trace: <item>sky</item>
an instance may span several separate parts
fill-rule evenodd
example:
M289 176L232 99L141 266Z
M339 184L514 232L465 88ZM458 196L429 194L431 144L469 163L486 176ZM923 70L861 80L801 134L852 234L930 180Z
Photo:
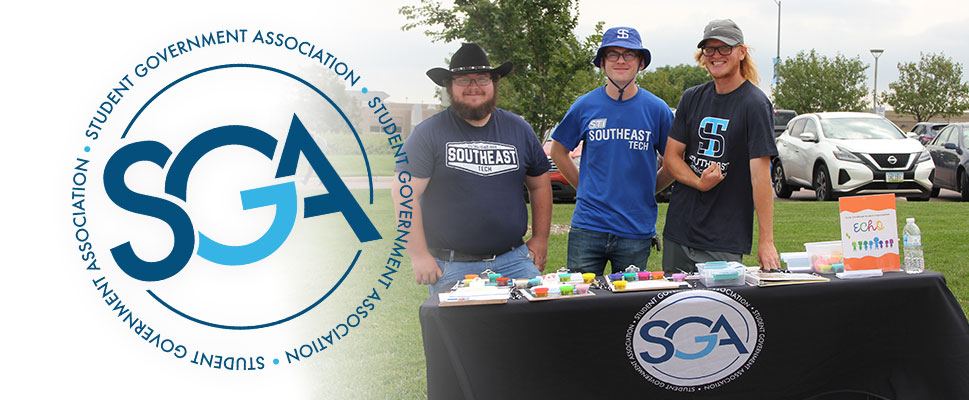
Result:
M76 387L110 391L118 397L130 390L175 398L177 387L132 369L132 355L118 349L132 347L135 352L148 352L118 330L99 330L89 322L105 315L90 308L90 289L78 283L72 226L67 222L73 158L84 148L86 124L111 87L134 66L171 44L191 36L224 29L274 30L314 43L348 64L361 77L358 86L389 94L387 101L436 103L433 83L424 75L428 69L442 65L459 43L433 43L419 30L401 31L404 22L397 9L418 1L197 1L174 0L143 5L125 1L91 2L7 2L0 6L0 107L5 139L0 164L4 195L0 197L6 231L0 244L5 256L5 289L0 292L3 319L18 329L0 329L0 350L20 374L10 379L25 388L43 385L50 390L76 396ZM868 49L882 48L886 51L879 61L879 89L897 78L897 63L918 61L920 52L945 54L963 65L969 64L961 39L969 18L969 5L955 0L922 1L900 0L786 0L782 1L781 58L812 48L827 56L859 57L866 64L874 63ZM631 26L639 30L653 57L651 67L689 63L706 22L715 18L733 18L742 28L764 78L769 79L777 40L777 4L772 0L716 1L616 1L580 2L578 36L590 35L597 21L604 21L606 26ZM207 374L185 375L189 386L202 384ZM45 375L70 378L53 387ZM303 57L293 51L280 57Z
M858 58L869 67L866 71L868 88L873 86L874 59L869 50L878 48L886 50L878 60L878 84L880 93L888 89L888 83L898 79L898 62L918 62L921 53L942 53L964 66L969 64L969 54L960 51L969 21L969 4L961 1L947 0L910 1L902 0L781 0L780 57L784 59L795 56L799 52L814 49L821 55L832 57L841 54L849 58ZM646 47L652 52L652 62L647 70L666 65L693 64L693 52L707 22L719 18L732 18L743 30L747 44L751 46L762 77L761 88L769 88L774 58L777 54L778 5L772 0L713 1L709 0L692 0L679 2L630 0L616 1L579 1L579 23L575 31L580 38L592 34L597 21L603 21L606 28L613 26L631 26L640 31ZM422 72L434 66L443 65L443 58L458 48L457 44L422 44L419 30L395 33L401 45L413 50L413 56L396 65L396 74L405 73L423 77ZM421 78L387 83L387 91L397 100L433 102L433 84ZM401 25L402 18L393 12L380 17L384 24L394 27Z

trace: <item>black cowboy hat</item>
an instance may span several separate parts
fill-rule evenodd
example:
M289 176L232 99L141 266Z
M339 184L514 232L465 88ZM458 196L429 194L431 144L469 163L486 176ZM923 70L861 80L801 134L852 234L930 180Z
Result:
M501 77L505 76L512 71L514 65L510 62L506 62L496 68L492 68L487 56L483 49L478 45L474 43L463 43L461 47L453 56L450 62L449 69L439 67L430 69L426 73L429 78L435 83L440 86L445 86L445 81L449 79L454 75L476 73L494 73Z

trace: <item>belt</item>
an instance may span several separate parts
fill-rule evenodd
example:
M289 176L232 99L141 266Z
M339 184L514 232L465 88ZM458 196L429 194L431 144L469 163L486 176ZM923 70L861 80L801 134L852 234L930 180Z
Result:
M466 253L460 251L449 249L430 248L429 251L431 255L438 259L443 261L466 262L494 261L497 257L507 253L519 247L525 243L520 240L516 245L512 246L508 250L501 253L476 254Z

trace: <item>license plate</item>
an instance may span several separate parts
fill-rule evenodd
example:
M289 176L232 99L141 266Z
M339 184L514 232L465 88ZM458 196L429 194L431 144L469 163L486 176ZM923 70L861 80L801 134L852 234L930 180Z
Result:
M886 182L902 182L904 179L904 173L902 172L887 172L886 175Z

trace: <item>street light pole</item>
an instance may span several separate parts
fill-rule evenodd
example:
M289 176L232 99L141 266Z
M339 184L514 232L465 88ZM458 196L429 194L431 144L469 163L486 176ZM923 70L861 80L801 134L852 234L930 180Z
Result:
M878 59L884 51L884 49L871 49L870 52L874 56L875 62L874 72L873 95L873 110L876 114L878 105L877 100L877 79L878 63Z
M777 5L778 9L777 32L777 46L776 57L774 61L774 84L776 84L778 76L777 71L777 66L780 61L780 57L781 19L781 0L773 0Z

